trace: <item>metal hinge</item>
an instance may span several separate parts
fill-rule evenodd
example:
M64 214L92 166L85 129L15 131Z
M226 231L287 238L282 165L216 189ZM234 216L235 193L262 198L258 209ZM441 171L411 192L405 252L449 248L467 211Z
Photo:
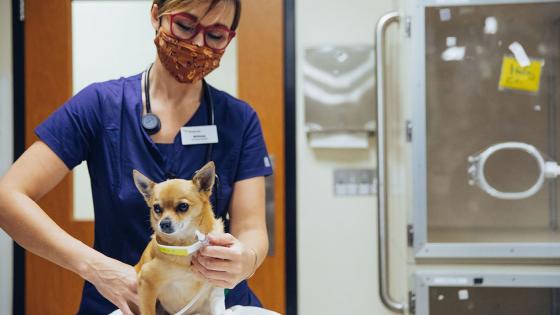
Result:
M408 142L411 142L412 140L413 134L413 130L412 123L409 119L408 121L407 119L405 127L406 131L406 138Z
M412 224L408 224L407 227L407 242L409 247L413 247L414 243L414 228Z
M21 22L25 21L25 0L19 0L19 19Z
M410 16L406 16L405 19L405 31L406 37L410 38L411 36L411 18Z
M408 294L408 298L409 314L416 314L416 295L411 291L409 291Z

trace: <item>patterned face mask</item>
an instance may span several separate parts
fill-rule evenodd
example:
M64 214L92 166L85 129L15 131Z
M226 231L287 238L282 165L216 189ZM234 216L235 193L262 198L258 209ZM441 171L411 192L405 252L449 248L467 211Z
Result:
M158 54L160 60L169 73L179 82L184 83L192 83L200 80L219 66L220 60L225 51L216 51L207 47L202 47L182 41L160 30L157 35L154 41Z

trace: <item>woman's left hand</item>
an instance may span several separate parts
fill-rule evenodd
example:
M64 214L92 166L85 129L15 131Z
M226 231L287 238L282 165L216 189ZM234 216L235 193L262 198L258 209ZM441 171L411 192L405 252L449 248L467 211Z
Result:
M192 261L193 269L209 282L216 286L231 289L235 287L238 283L246 279L253 271L256 258L255 252L245 247L240 241L230 234L225 233L219 234L212 233L208 235L209 245L203 248L193 256Z

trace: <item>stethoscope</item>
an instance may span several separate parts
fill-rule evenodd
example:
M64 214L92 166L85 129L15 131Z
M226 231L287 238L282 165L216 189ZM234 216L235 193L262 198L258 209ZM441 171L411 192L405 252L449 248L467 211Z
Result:
M143 128L148 135L153 135L160 131L161 127L161 121L158 116L151 112L149 76L153 65L152 63L144 73L144 90L146 106L146 114L142 116L141 123ZM207 111L208 121L207 120L208 125L215 125L214 106L209 86L204 79L202 81L204 90L203 99L208 101ZM215 174L216 209L219 209L218 204L220 187L220 183L218 173ZM213 149L213 144L208 142L204 165L211 160ZM175 175L167 173L166 176L170 179L175 178Z

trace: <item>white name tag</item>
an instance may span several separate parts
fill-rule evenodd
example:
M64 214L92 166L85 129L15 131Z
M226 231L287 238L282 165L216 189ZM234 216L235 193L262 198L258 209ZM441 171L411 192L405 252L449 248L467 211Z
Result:
M206 126L185 127L181 127L181 139L183 145L192 145L201 144L218 143L218 136L217 129L216 125L208 125Z

